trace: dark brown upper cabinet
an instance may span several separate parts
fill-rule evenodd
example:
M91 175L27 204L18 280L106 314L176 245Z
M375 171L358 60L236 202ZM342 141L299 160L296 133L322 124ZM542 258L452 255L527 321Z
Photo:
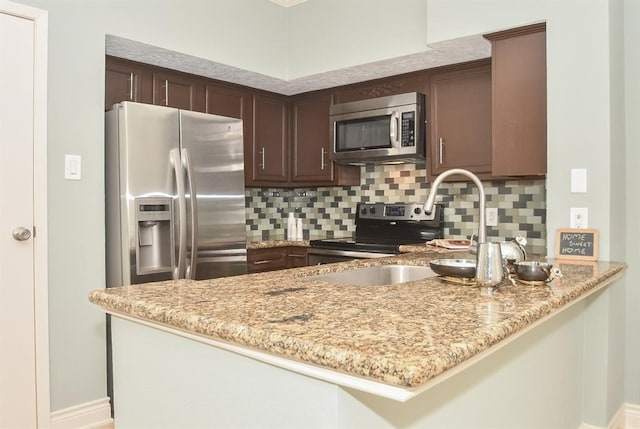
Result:
M484 35L492 43L492 58L404 74L292 96L286 96L112 57L106 59L105 107L126 100L164 105L244 119L245 184L250 187L351 186L360 185L360 168L331 163L331 143L329 125L329 107L333 104L410 92L420 92L427 96L430 106L427 122L427 174L430 180L449 168L464 168L474 172L482 179L503 179L511 177L533 177L546 174L546 40L544 23Z
M105 110L109 110L112 105L124 101L132 101L146 103L152 103L153 99L153 75L148 66L133 62L112 57L107 57L105 68Z
M492 172L494 176L540 176L546 174L547 164L547 125L546 68L546 23L541 23L484 35L492 43L492 146Z
M431 121L427 171L430 179L452 168L464 168L481 177L490 177L492 169L491 124L491 66L488 64L438 73L431 75L430 114Z
M284 96L261 94L253 94L253 138L249 147L245 146L245 168L246 184L254 186L265 184L285 184L288 180L288 138L287 134L288 128L288 99ZM248 167L252 173L249 177L246 173ZM251 160L251 165L247 165L247 160Z
M245 89L230 87L218 84L209 83L205 84L206 110L207 113L245 120L251 115L249 114L252 108L251 103L251 93Z
M163 70L153 72L153 104L188 110L203 112L205 111L205 83L199 79L195 79L189 75L176 72L168 72Z
M297 185L332 184L344 186L360 184L360 168L356 167L336 164L331 161L331 139L329 125L329 110L333 100L333 94L321 92L316 94L294 97L291 107L291 128L292 162L291 181Z
M379 79L338 87L333 89L334 97L334 103L342 103L367 99L413 92L428 94L429 90L430 74L429 69L415 72Z

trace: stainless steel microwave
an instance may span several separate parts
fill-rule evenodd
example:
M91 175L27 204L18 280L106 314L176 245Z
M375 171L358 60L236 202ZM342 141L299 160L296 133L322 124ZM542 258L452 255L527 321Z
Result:
M332 137L332 160L338 163L356 165L362 165L372 163L411 163L424 164L426 160L425 105L425 95L414 92L333 105L330 109L330 133Z

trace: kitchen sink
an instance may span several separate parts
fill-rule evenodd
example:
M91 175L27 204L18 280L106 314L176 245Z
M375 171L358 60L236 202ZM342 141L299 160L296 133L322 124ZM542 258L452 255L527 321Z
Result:
M363 268L359 268L307 277L308 279L324 281L334 283L358 285L370 286L381 285L391 285L414 281L437 276L430 267L424 266L402 265L380 265Z

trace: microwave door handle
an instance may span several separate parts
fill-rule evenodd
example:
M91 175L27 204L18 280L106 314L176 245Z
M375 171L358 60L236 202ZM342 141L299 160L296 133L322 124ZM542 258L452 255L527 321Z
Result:
M183 165L181 160L179 148L175 148L170 151L170 162L174 172L176 184L178 203L178 220L179 224L178 245L178 251L177 262L173 268L173 280L177 279L184 278L185 265L186 243L187 228L186 219L186 204L185 189ZM175 220L175 211L174 218Z
M390 128L389 126L390 134L390 138L391 146L395 148L399 146L399 139L398 120L399 116L397 111L393 111L390 116Z
M190 215L191 233L190 242L191 250L190 255L191 255L189 263L186 267L185 274L185 279L195 279L198 253L197 230L198 221L197 216L197 195L193 173L193 168L190 156L187 148L182 148L182 159L183 167L186 173L188 187L190 198Z

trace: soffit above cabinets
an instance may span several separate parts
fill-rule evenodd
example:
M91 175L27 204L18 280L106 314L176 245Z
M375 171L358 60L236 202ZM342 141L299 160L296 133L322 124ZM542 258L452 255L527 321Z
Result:
M285 7L291 7L307 1L308 0L269 0L272 2L278 5Z
M290 80L285 80L246 70L166 49L111 35L106 35L105 44L105 51L107 55L118 57L197 75L287 95L292 95L380 78L452 64L491 57L491 45L482 35L478 34L430 44L425 51L408 55L306 76Z

